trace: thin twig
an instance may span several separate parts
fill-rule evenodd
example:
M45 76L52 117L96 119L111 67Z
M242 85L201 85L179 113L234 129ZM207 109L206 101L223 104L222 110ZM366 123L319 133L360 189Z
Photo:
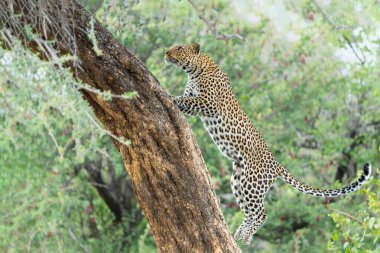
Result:
M7 45L7 47L11 48L13 43L13 37L8 29L5 29L5 30L1 32L1 34L4 39L3 42L4 40Z
M78 244L84 251L90 253L88 252L92 252L88 249L80 242L79 241L75 235L69 227L68 230L68 231L70 235Z
M48 134L51 138L56 148L60 158L63 159L64 154L60 148L60 147L49 125L46 121L47 120L36 112L36 111L32 109L31 112L36 115L41 122L42 122L48 133Z
M330 207L327 208L335 212L345 216L358 222L363 225L364 225L364 222L348 213L347 213L343 211L338 210Z
M88 110L84 110L84 112L86 115L98 129L102 131L111 137L116 140L120 143L126 146L128 146L130 145L129 141L125 141L119 137L115 135L111 132L101 127L96 121L90 114L90 113L86 111Z
M46 121L45 119L41 119L41 120L43 123L48 132L49 135L53 141L54 144L60 157L60 159L63 159L64 154L63 154L57 141L50 127Z
M354 47L351 42L348 38L347 36L343 35L343 37L348 44L349 46L352 50L355 55L362 65L366 64L365 63L365 61L361 59L361 58L357 53Z
M313 0L313 2L326 21L336 30L353 30L354 28L353 26L349 26L337 24L331 17L332 16L328 15L326 11L321 7L317 1L318 0ZM365 63L365 60L364 60L359 56L351 42L348 38L347 36L343 35L343 37L348 44L355 55L362 65L366 64Z
M99 89L94 88L86 84L76 83L73 85L79 89L82 89L87 91L98 95L102 97L109 96L112 98L129 99L133 97L139 95L135 92L128 92L130 93L120 95L111 93L107 93Z
M316 0L313 0L313 2L316 6L319 11L320 11L324 18L334 29L339 30L345 30L345 29L349 30L353 30L355 28L351 26L342 25L338 24L332 19L330 15L328 15L326 11L322 8Z
M33 233L29 240L28 245L28 252L32 252L31 249L31 245L33 241L35 236L36 236L39 231L37 231Z
M226 35L228 34L222 34L221 31L220 33L216 27L216 23L214 20L210 20L206 18L204 14L205 11L200 9L197 5L193 0L188 0L188 1L193 7L197 13L199 18L202 20L211 31L214 37L218 40L228 40L236 38L242 40L243 38L241 35L236 33L234 34Z

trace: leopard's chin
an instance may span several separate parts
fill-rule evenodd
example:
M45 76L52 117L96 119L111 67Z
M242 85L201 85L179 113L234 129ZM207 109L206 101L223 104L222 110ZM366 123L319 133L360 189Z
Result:
M178 62L179 61L173 58L165 57L165 61L168 63L172 64L177 65Z

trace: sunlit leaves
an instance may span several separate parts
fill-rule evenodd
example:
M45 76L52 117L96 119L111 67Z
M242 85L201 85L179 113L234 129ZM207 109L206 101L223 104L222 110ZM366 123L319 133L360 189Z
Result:
M376 246L380 238L380 196L379 192L380 182L379 178L373 178L370 182L364 189L360 190L360 193L365 196L368 204L368 209L359 211L351 216L351 215L344 212L334 213L329 215L333 219L336 224L336 228L331 237L331 241L328 242L328 250L334 250L345 249L345 252L375 252L377 246Z

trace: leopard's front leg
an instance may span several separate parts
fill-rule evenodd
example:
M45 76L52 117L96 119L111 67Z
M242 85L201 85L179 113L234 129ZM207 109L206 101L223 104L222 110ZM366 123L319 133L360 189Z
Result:
M199 96L188 96L182 95L184 96L178 96L173 99L174 103L178 106L181 111L190 115L195 116L206 116L211 117L215 115L216 111L215 105L212 104L206 97L198 95Z

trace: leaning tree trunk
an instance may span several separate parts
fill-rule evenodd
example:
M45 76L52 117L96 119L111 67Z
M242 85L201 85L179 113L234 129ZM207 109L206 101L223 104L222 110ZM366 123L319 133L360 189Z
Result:
M74 0L61 1L49 0L0 0L0 23L4 29L2 40L4 45L9 44L14 36L22 40L25 46L39 53L42 58L53 59L55 54L48 49L46 40L55 40L54 47L58 55L75 54L79 60L70 64L71 69L78 78L95 88L117 94L133 91L138 92L138 97L128 100L113 97L111 101L104 100L94 93L84 90L80 90L93 109L96 116L106 129L116 136L131 139L131 145L125 146L115 139L112 140L121 155L133 186L135 194L151 227L157 248L162 252L234 252L239 251L231 235L221 212L218 200L211 186L210 177L186 119L168 98L156 79L135 56L114 39L111 34L96 21L92 20L90 14ZM23 28L27 24L40 36L31 41ZM94 40L101 52L94 50ZM90 36L91 31L95 32L96 40Z

